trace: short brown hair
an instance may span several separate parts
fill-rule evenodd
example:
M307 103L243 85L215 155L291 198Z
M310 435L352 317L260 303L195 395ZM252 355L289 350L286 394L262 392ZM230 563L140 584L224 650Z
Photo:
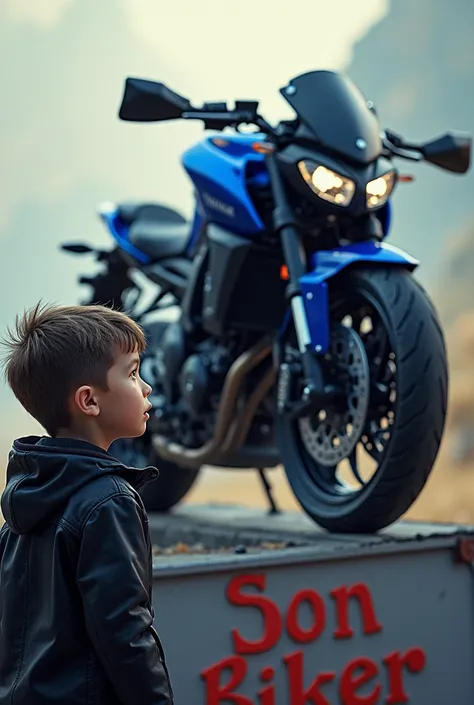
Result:
M13 392L24 408L54 437L60 428L67 428L70 422L68 407L68 396L78 387L84 384L91 384L107 391L107 374L115 359L118 350L128 353L135 351L142 353L146 345L144 333L137 323L123 313L104 306L48 306L40 302L21 317L17 317L13 331L8 329L6 338L2 341L7 350L5 361L5 376Z

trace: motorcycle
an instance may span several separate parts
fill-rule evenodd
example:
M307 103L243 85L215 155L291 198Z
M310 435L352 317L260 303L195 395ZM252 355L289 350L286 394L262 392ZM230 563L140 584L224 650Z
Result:
M398 183L412 179L399 173L394 160L425 161L454 173L466 173L470 167L471 137L450 132L424 144L411 144L393 131L381 130L375 106L365 99L349 77L334 71L312 71L293 78L280 92L296 115L272 127L259 113L257 101L208 102L199 107L161 83L132 77L126 79L118 118L125 121L201 120L210 133L183 154L182 163L194 186L196 204L192 224L168 206L148 202L104 205L99 212L115 243L109 252L78 244L63 245L65 251L94 254L102 267L97 276L80 278L93 289L86 303L101 303L123 309L142 324L150 342L142 364L142 376L153 386L153 410L145 436L116 442L110 451L125 462L136 466L157 465L161 476L142 491L148 510L167 511L188 493L203 465L258 469L273 510L277 509L265 471L282 464L295 498L314 522L330 532L373 533L397 520L406 512L423 489L437 457L445 426L448 380L445 343L435 309L413 273L420 262L386 241L390 231L391 198ZM157 288L156 298L140 313L143 292L136 278L138 273ZM150 320L169 305L179 312L174 321Z

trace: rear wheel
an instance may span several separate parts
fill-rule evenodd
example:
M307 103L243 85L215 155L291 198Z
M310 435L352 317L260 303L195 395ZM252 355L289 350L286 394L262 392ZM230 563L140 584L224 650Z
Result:
M331 295L331 347L322 362L326 379L344 390L345 400L319 410L317 414L294 420L283 414L277 416L277 431L286 473L294 494L306 512L320 525L333 532L372 533L392 523L407 511L421 491L432 469L439 450L446 417L448 376L444 340L435 312L424 291L406 270L395 269L371 269L351 271L333 285L338 287Z
M156 466L160 472L158 478L149 482L138 490L148 512L166 512L182 500L194 484L199 474L199 470L189 468L185 468L158 457L151 444L147 433L146 435L137 439L127 439L115 441L110 448L109 452L126 465L139 468L143 468L147 466Z

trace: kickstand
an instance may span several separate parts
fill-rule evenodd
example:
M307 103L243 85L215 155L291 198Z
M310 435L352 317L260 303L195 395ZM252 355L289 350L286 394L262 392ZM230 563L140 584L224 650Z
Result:
M272 487L267 478L265 474L265 470L263 468L259 468L258 471L260 477L266 494L270 504L269 514L276 514L280 513L280 509L277 506L273 497L272 491Z

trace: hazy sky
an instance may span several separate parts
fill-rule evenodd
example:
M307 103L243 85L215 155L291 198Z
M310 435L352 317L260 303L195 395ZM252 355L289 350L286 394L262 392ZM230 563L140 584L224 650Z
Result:
M0 22L3 31L31 33L31 49L18 58L14 44L7 56L9 79L18 95L37 68L33 64L53 58L46 75L37 73L35 102L28 103L24 95L15 96L22 108L21 114L15 114L15 106L5 102L6 112L0 119L0 130L13 121L16 146L10 144L12 164L5 158L0 164L2 195L0 202L0 236L13 209L31 199L43 201L54 199L76 183L91 176L91 154L95 157L94 169L96 177L109 176L110 164L98 162L101 142L107 147L107 140L98 130L105 124L131 146L146 137L151 147L150 130L141 126L117 125L116 115L122 82L126 72L140 74L166 82L195 101L242 98L259 99L266 115L275 120L292 112L277 91L293 75L315 68L341 68L349 62L353 45L387 10L387 0L366 0L362 3L342 0L335 4L312 0L292 0L290 14L284 0L243 0L234 5L218 0L114 0L113 4L102 0L100 5L114 7L108 26L101 27L102 42L99 48L91 38L103 19L92 13L79 14L79 8L93 5L86 0L0 0ZM153 126L153 139L164 139L165 151L160 153L161 159L174 164L174 170L163 183L162 198L179 201L184 197L190 207L189 193L176 194L176 187L183 191L184 177L175 181L180 153L187 142L199 137L201 125L174 125ZM67 171L63 169L62 149L55 149L54 139L57 134L55 105L60 95L49 97L42 84L54 86L53 66L58 65L57 87L66 103L59 129L70 126ZM77 35L75 42L78 50L91 46L91 51L81 56L69 54L71 47L60 45L61 31L73 13L77 14ZM114 87L114 101L99 115L94 113L95 95L102 89L92 72ZM79 64L75 73L78 86L64 85L60 75L67 70L61 63ZM155 194L159 169L154 161L153 172L147 172L148 195ZM130 45L136 44L125 69L120 54L124 43ZM40 177L31 166L32 157L37 163L45 160L46 144L48 148L48 162ZM34 113L48 119L52 129L46 132ZM123 13L127 24L114 34L112 30ZM129 173L121 182L131 190L135 184ZM22 128L22 138L18 139L18 119ZM127 165L123 163L123 173L127 174ZM80 134L76 128L82 119Z
M15 314L34 304L38 298L75 302L80 294L74 278L82 263L67 259L57 251L59 242L72 237L107 243L109 239L95 218L96 199L153 198L182 208L187 215L191 208L191 185L178 163L181 152L202 134L202 125L174 124L147 126L121 124L116 118L124 77L129 74L160 80L198 104L205 100L260 99L262 112L272 121L292 114L277 90L296 74L318 68L343 68L350 61L353 44L387 13L387 0L323 2L319 0L241 0L236 4L217 0L35 0L0 0L0 79L3 95L0 117L0 189L0 242L4 242L0 265L0 323L11 323ZM11 395L0 389L0 411L12 421L1 426L0 439L25 432L24 419L17 414Z

